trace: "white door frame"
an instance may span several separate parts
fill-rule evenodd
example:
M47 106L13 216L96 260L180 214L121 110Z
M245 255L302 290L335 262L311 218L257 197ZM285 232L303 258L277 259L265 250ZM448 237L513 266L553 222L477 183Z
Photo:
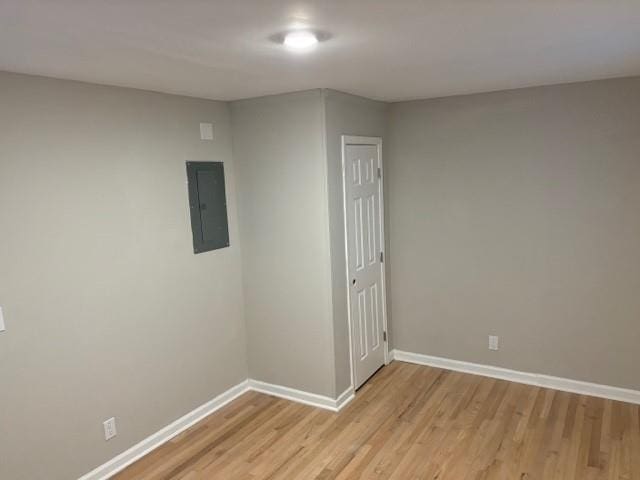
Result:
M380 219L380 226L382 238L380 247L384 262L380 262L382 286L382 300L383 328L386 335L384 343L384 364L388 365L390 361L389 352L389 333L387 322L387 313L386 266L387 257L386 252L386 240L384 216L384 174L382 150L382 138L377 137L342 135L341 140L343 198L344 234L345 242L345 271L347 295L350 364L351 370L351 388L355 390L355 358L353 354L353 334L352 329L351 306L352 302L349 273L349 253L347 237L348 233L347 217L346 176L346 145L371 145L377 147L380 164L380 175L379 190L380 206L379 211Z

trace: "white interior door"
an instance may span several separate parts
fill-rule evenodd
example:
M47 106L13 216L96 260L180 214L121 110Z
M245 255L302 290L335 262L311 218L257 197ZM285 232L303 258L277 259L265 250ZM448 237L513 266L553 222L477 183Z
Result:
M343 167L347 261L347 276L349 292L349 302L353 387L358 388L386 362L387 357L386 334L386 308L384 278L384 245L381 140L377 138L343 136Z

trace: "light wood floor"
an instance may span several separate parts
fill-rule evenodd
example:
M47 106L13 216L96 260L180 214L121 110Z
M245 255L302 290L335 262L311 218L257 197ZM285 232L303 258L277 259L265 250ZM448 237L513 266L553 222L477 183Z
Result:
M227 480L288 479L393 479L397 480L430 479L586 480L597 479L640 480L640 406L572 394L394 361L375 375L358 393L354 401L337 414L252 392L241 397L142 459L117 476L118 480L139 479L223 479Z

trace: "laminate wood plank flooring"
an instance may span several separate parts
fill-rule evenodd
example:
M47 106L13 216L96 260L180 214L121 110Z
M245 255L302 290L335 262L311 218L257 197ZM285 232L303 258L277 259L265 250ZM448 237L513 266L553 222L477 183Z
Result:
M118 480L179 480L222 479L228 480L335 479L443 480L448 479L561 480L640 480L640 406L395 361L382 369L359 390L354 400L338 414L254 392L245 394L149 454L114 477Z

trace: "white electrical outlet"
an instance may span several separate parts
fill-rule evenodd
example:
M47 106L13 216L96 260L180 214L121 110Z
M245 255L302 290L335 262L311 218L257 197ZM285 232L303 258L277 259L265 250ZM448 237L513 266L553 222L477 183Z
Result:
M0 332L5 331L5 325L2 308L0 305Z
M497 351L499 348L499 337L497 336L490 335L489 338L489 349L492 350Z
M213 140L213 124L209 123L200 123L200 132L201 140Z
M117 435L116 424L115 418L111 418L103 422L103 424L105 440L109 440Z

